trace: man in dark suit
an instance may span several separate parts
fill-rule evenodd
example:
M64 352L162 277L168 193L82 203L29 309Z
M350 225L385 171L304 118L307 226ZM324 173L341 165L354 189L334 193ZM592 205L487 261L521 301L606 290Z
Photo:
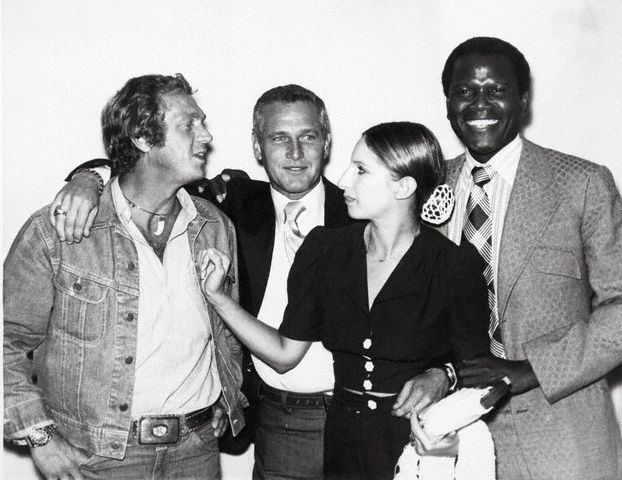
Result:
M464 386L479 386L507 376L511 382L511 397L487 419L495 443L498 480L619 479L621 442L605 376L622 361L622 202L610 172L605 167L531 143L519 134L529 114L531 77L528 62L515 47L497 38L479 37L465 41L450 54L442 74L449 123L468 150L448 164L448 181L456 194L456 207L445 233L458 243L463 233L475 245L488 265L486 274L489 285L491 356L468 362L458 372Z
M216 181L204 180L188 187L188 192L213 200L233 220L237 233L238 245L240 305L266 323L278 328L287 302L286 283L293 255L307 233L316 226L338 227L353 222L348 216L341 190L321 175L329 153L331 137L329 122L324 102L312 92L295 84L272 88L258 99L253 112L253 148L255 157L265 168L270 183L237 176L226 183L225 194L216 196L212 191ZM281 375L257 358L245 363L245 393L253 405L246 415L254 425L255 447L254 479L322 479L323 453L323 435L326 411L334 381L331 354L318 342L312 346L299 366ZM95 191L97 181L92 172L81 170L59 193L52 204L67 210L67 215L55 225L61 240L80 241L83 233L88 234L88 220L97 202ZM444 393L449 384L442 369L433 369L407 382L394 407L394 415L408 416L416 404L419 409ZM81 168L102 165L101 160L84 163Z

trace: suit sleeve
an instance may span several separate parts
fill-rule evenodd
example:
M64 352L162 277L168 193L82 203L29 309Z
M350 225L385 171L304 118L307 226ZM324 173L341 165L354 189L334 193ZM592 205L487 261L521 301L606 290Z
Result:
M489 342L488 329L489 319L487 289L483 273L484 267L483 260L477 250L463 237L460 246L452 250L449 268L450 276L448 284L451 292L451 306L449 330L452 351L456 359L469 359L489 353Z
M297 253L288 277L288 304L284 313L284 318L279 330L282 335L295 340L306 341L321 341L321 328L322 320L320 304L320 289L323 284L321 277L322 270L323 249L325 240L323 227L316 227L307 236Z
M622 362L622 202L612 176L607 168L598 166L589 179L585 194L583 215L581 221L581 239L589 284L593 292L590 313L587 321L579 321L552 331L523 345L524 350L545 395L550 402L556 402L602 377Z

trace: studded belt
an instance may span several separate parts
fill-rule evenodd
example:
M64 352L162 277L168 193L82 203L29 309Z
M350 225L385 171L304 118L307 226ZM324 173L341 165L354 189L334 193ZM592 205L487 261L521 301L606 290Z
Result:
M302 393L292 392L276 389L262 382L261 383L258 390L260 398L264 398L285 408L310 409L327 409L332 399L332 395L324 393Z
M206 425L212 420L214 410L212 405L183 415L152 415L142 416L140 419L132 421L130 436L130 441L136 440L140 445L159 444L175 444L185 435L190 432Z

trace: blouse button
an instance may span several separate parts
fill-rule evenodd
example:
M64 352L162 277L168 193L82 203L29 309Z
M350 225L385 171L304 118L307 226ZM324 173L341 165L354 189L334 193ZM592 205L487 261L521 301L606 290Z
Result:
M374 369L374 365L372 361L367 361L365 364L365 370L368 372L372 372Z
M368 349L369 349L372 343L371 339L370 338L366 338L363 342L363 348L367 350Z
M373 400L368 400L367 405L370 410L375 410L377 407L377 403Z
M364 389L368 391L372 389L372 382L369 380L365 380L363 383L363 385Z

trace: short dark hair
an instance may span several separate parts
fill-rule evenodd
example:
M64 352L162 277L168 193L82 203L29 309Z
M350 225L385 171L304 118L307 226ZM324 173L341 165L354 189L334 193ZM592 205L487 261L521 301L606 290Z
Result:
M517 81L520 95L529 92L531 88L531 81L530 66L522 53L515 47L509 43L498 38L492 37L474 37L465 41L456 47L450 54L446 61L442 74L442 83L445 96L449 97L449 88L455 63L461 58L471 55L499 55L509 60L513 68Z
M419 217L423 206L437 186L443 183L445 178L446 168L441 148L434 134L422 124L410 122L391 122L376 125L363 132L362 137L368 148L372 151L397 179L409 176L414 178L417 183L417 188L415 194L415 213Z
M330 125L325 105L323 100L313 92L301 86L294 84L288 84L290 85L278 86L263 93L256 102L253 112L253 131L256 137L261 139L264 119L264 108L269 105L276 103L284 103L307 102L314 104L318 109L321 132L325 140L330 133Z
M163 146L165 141L164 116L161 101L163 95L175 92L189 94L193 93L189 84L183 76L178 73L173 76L155 75L146 75L130 79L107 103L102 111L101 120L104 146L108 156L113 163L113 168L122 173L132 171L141 154L140 150L133 144L132 139L144 137L151 146Z

